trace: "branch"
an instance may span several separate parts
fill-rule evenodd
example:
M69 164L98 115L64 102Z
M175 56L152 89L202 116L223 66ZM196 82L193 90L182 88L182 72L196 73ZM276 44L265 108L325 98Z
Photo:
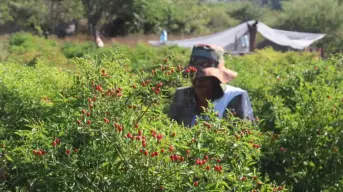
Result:
M152 105L152 101L147 108L138 119L137 118L136 124L139 123L139 122L143 116L144 116L151 106Z

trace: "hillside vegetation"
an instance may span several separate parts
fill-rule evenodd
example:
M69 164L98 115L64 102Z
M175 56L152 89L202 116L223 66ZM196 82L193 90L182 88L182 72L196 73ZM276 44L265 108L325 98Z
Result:
M61 36L72 35L67 32L67 25L75 21L76 27L76 33L86 33L95 35L97 31L105 37L124 36L131 34L159 34L164 27L170 34L193 35L202 35L220 31L232 27L249 20L258 20L274 28L303 32L325 33L326 37L314 46L323 48L328 54L342 51L342 37L343 9L342 0L255 0L220 2L212 3L202 0L87 0L36 0L32 1L12 0L2 0L0 7L0 23L5 25L0 27L0 33L6 33L20 29L43 35L44 31Z

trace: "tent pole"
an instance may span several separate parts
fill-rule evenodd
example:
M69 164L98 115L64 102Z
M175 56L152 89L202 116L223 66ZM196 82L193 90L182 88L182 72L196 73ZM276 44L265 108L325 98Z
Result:
M235 42L234 51L237 51L237 35L235 35Z
M249 39L249 51L252 52L254 51L255 47L256 40L257 28L258 21L254 21L256 22L252 25L246 24L248 25Z

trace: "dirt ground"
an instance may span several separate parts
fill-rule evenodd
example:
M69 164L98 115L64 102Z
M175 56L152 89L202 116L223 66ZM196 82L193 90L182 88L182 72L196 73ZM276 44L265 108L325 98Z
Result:
M159 35L141 35L135 34L137 35L130 35L122 37L118 37L110 38L102 37L102 39L105 45L110 45L115 43L124 44L130 46L134 46L138 43L142 43L148 45L149 45L148 41L150 40L154 40L159 41ZM51 39L55 39L58 41L70 42L79 43L92 40L92 36L82 35L78 35L74 37L70 37L62 39L58 39L57 37L52 36L48 37ZM186 39L195 37L197 36L187 35L168 35L168 40L175 40Z

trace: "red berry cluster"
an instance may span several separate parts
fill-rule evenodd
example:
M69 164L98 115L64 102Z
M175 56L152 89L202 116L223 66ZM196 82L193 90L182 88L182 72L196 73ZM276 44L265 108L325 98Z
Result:
M208 129L212 128L212 125L211 124L207 122L203 122L204 126L208 128Z
M273 190L274 192L283 190L283 187L281 186L277 186L276 188L275 186Z
M163 85L163 84L164 83L160 82L156 84L156 86L151 88L152 91L156 93L154 94L158 95L160 92Z
M106 73L104 69L102 69L101 72L101 76L106 77L108 77L108 74Z
M174 154L169 156L172 162L182 162L186 159L184 157Z
M160 69L162 70L160 71L164 71L169 69L169 66L165 66L161 65Z
M158 133L154 130L149 131L151 132L151 136L155 138L155 140L156 138L158 142L159 141L160 142L163 138L164 136L161 134L156 134Z
M169 75L170 75L175 72L175 70L172 66L171 68L168 66L161 66L161 68L160 68L162 72L163 70L164 74ZM157 75L157 73L156 69L153 69L152 71L152 75Z
M200 160L201 159L196 159L195 162L196 164L202 166L200 165L204 165L207 161L206 159Z
M147 146L146 138L147 137L143 136L143 134L142 130L138 130L137 133L137 135L134 135L129 132L127 133L125 137L132 140L141 141L143 149L144 148L148 147ZM118 125L117 124L117 129L121 129L119 130L122 131L122 128ZM142 148L140 151L142 152Z
M151 157L154 157L159 155L160 154L156 151L151 153Z
M46 154L47 152L45 150L39 149L41 150L33 150L33 154L36 156L42 156Z
M141 136L142 136L143 133L142 130L138 130L138 135Z
M236 133L235 132L235 136L236 140L238 140L242 137Z
M70 149L66 149L65 154L69 156L71 154L71 150ZM80 150L76 148L75 147L73 151L76 153Z
M142 141L142 147L144 147L144 149L147 145L146 140L144 138Z
M96 87L96 91L103 92L103 89L101 85L97 85Z
M253 144L253 146L252 144L253 148L259 149L260 147L260 145L258 144Z
M123 131L123 127L120 125L116 123L113 124L114 126L117 130L119 132Z
M104 119L103 119L106 124L109 124L110 120L105 117Z
M247 129L245 129L240 132L241 136L250 135L251 133L251 131Z
M239 140L241 137L246 136L251 134L251 131L247 129L243 130L238 134L236 132L235 135L236 140Z
M215 171L220 172L222 171L222 166L218 165L217 164L214 168Z
M169 151L172 152L175 150L174 146L172 145L169 146Z
M186 69L185 70L186 73L190 73L191 72L196 73L197 71L197 69L195 67L191 66Z
M128 132L126 136L127 138L132 139L134 138L132 134L129 132Z
M163 73L168 76L174 73L175 71L175 69L173 68L169 68L167 65L164 69L162 66L161 70L165 72Z
M91 112L94 106L93 104L97 99L95 95L93 98L88 98L89 108ZM86 116L90 116L90 112L86 114L88 115Z
M136 109L138 107L135 105L129 105L128 108L131 109Z
M148 80L143 81L141 84L144 88L145 87L152 81L150 80L146 79Z
M54 147L59 144L60 144L60 140L61 139L57 138L50 144Z
M280 147L280 151L283 152L287 152L287 149L283 147Z
M101 95L104 96L106 95L107 96L121 97L123 95L122 93L123 89L120 87L118 88L108 89L105 94Z

